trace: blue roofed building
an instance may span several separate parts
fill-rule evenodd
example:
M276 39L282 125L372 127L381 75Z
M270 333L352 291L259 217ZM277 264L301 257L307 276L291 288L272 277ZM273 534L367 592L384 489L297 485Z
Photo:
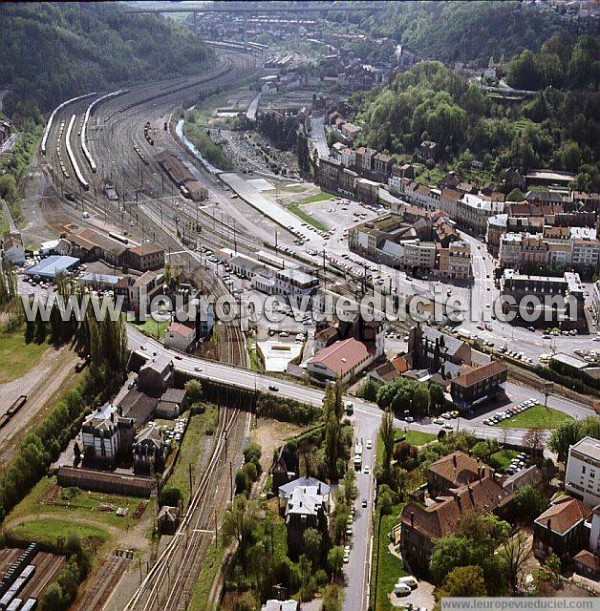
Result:
M55 280L58 275L72 270L79 266L80 260L79 258L67 256L54 255L46 258L30 267L25 270L25 274L33 278L38 277L45 280Z

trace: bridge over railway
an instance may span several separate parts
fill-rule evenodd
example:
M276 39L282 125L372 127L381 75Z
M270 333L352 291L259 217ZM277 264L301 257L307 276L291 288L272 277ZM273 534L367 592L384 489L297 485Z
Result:
M258 7L245 5L239 3L221 2L210 3L200 2L154 2L150 5L140 6L136 3L125 7L125 11L131 13L243 13L267 14L272 13L317 13L332 12L343 13L384 10L387 2L356 3L345 5L335 5L328 2L307 3L291 6L281 3L272 3Z

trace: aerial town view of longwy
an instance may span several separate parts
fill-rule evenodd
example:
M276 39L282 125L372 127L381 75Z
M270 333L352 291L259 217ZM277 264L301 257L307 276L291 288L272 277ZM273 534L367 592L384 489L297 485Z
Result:
M600 0L116 0L101 2L0 2L0 611L600 611Z

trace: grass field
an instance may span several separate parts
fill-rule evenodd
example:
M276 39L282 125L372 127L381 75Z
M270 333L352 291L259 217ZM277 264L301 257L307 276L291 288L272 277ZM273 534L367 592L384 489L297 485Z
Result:
M153 337L157 339L160 339L169 326L169 321L157 321L153 319L150 315L147 320L143 322L133 322L136 326L140 330L144 333Z
M166 484L165 489L178 488L183 495L185 506L187 506L187 500L190 494L189 479L189 465L192 464L192 472L197 478L201 475L197 472L197 464L202 440L206 437L206 432L216 418L217 410L216 406L206 405L206 411L202 414L197 414L192 417L190 421L181 445L180 454L176 465L171 476Z
M506 469L510 464L512 459L516 457L518 453L517 451L509 449L503 449L491 455L490 460L490 464L496 468L501 469Z
M50 519L42 519L38 520L33 520L20 524L11 530L18 538L52 545L56 544L58 539L67 539L68 535L78 534L84 546L91 541L105 543L110 539L110 535L105 531L97 527L68 520Z
M287 206L288 210L297 216L305 222L317 229L323 231L328 231L329 228L322 222L314 218L302 209L299 204L291 204Z
M24 339L23 329L22 328L13 332L0 334L0 385L16 379L22 376L33 367L44 352L49 349L49 345L46 343L39 344L34 342L27 344Z
M371 602L375 611L392 611L393 607L388 597L389 593L393 591L395 584L399 578L408 574L405 569L402 560L390 552L388 548L390 541L388 535L397 523L402 506L395 506L391 514L381 518L380 529L378 524L379 512L376 520L371 581L372 585ZM379 527L379 537L377 539L377 532Z
M411 430L405 433L401 428L394 428L394 438L398 439L403 436L406 437L405 441L416 446L421 446L431 442L437 440L437 436L433 434L429 433ZM378 436L376 441L377 447L377 463L380 464L383 457L383 445L379 436Z
M325 192L321 192L314 195L308 197L302 200L299 205L301 205L319 202L331 200L335 198L332 194Z
M530 429L534 428L549 429L554 429L558 424L564 420L572 420L572 417L561 411L551 408L547 408L539 404L509 419L500 422L497 426L503 428L517 428Z
M125 529L136 524L132 516L142 499L135 497L131 497L84 491L76 488L67 489L58 487L56 483L56 477L45 477L36 485L23 501L16 506L7 518L7 522L23 520L42 513L55 515L57 520L75 523L82 519L96 523L98 528L105 526L114 527ZM116 507L128 508L128 515L123 517L117 516L115 511L102 511L102 505L112 505ZM142 515L143 518L152 509L149 504Z

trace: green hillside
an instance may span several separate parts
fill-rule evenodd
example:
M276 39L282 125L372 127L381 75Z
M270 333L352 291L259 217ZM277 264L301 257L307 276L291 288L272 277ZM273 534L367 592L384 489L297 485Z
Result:
M0 3L0 85L13 85L22 100L34 100L42 110L47 111L69 97L94 90L104 90L110 87L193 73L212 57L212 53L186 28L160 16L127 14L117 2L91 3Z

